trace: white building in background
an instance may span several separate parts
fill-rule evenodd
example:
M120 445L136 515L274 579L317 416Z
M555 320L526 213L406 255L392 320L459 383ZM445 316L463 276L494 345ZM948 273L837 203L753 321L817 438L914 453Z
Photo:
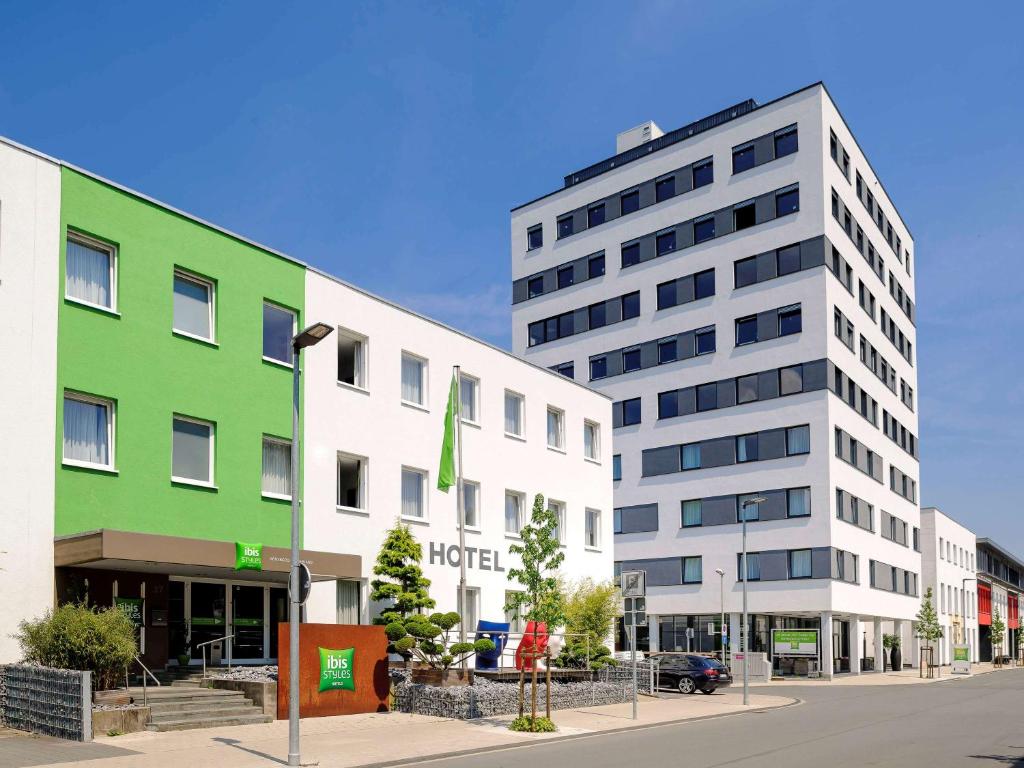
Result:
M975 556L977 549L977 539L974 532L933 506L921 509L921 539L923 561L922 598L929 587L933 595L932 602L944 632L937 644L935 663L952 664L952 644L969 644L971 662L979 661L977 579Z
M309 621L367 622L380 612L368 599L372 569L386 530L399 520L410 525L423 550L423 568L439 611L458 610L459 563L456 488L444 494L436 487L445 412L454 365L461 365L463 401L462 454L467 520L468 627L475 628L477 619L503 621L506 592L518 586L509 580L508 569L520 563L507 551L530 516L535 494L541 493L559 511L565 558L561 571L566 578L608 580L612 573L611 402L604 395L445 326L312 270L307 272L306 315L310 322L324 321L337 329L331 338L305 352L304 547L361 555L364 573L361 583L339 581L314 584L308 608Z
M54 477L52 468L55 452L56 390L39 383L56 381L57 340L58 252L60 237L60 168L57 162L0 138L0 328L5 360L0 370L0 434L10 437L0 442L0 464L8 481L0 484L0 592L3 596L0 626L13 629L22 621L37 618L42 609L52 604L54 593ZM21 657L15 641L7 631L0 632L0 662Z
M883 631L901 633L908 648L909 624L920 606L920 576L914 282L913 239L827 90L819 83L765 104L747 101L665 134L653 122L619 135L616 155L565 177L565 187L512 210L513 350L527 359L589 384L613 398L616 567L646 569L650 633L640 635L641 648L714 650L721 637L706 631L722 610L729 614L730 642L738 646L741 599L739 568L741 506L746 499L766 498L748 524L751 648L768 651L771 628L819 628L823 672L860 671L867 656L880 667Z

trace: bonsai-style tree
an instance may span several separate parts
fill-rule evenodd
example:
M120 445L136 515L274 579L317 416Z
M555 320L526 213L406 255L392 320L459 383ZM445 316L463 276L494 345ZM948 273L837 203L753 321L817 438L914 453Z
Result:
M933 594L930 586L926 591L921 607L916 616L915 635L925 643L922 647L921 659L924 658L923 650L933 651L931 643L943 637L943 629L939 623L932 601ZM924 669L919 659L919 668L920 676L924 677Z
M564 558L556 533L559 522L557 511L547 508L543 494L536 494L534 501L530 523L522 527L520 534L523 543L508 546L511 554L520 556L522 567L508 569L509 581L516 581L523 587L522 591L509 592L505 608L506 613L520 613L528 621L534 622L533 648L537 649L538 623L545 623L549 632L565 623L564 602L556 573ZM536 652L530 654L531 674L531 714L528 730L546 729L546 725L537 722L537 675ZM520 696L519 729L524 729L522 706L524 681L520 673ZM550 675L548 675L547 702L547 720L550 721Z
M998 608L995 608L992 615L991 634L991 640L993 648L993 655L996 660L1001 659L1003 643L1006 627L1005 623L1000 613Z
M572 584L563 584L566 639L561 653L553 662L560 668L598 669L616 664L610 650L605 644L612 631L613 623L618 611L619 591L611 582L597 583L588 578Z
M495 644L490 639L480 639L473 642L451 642L450 637L451 630L461 622L461 616L455 612L433 614L428 617L422 614L413 614L402 622L396 621L388 624L385 631L397 652L411 655L434 669L446 670L461 663L476 653L494 650Z
M390 607L373 620L375 624L387 626L393 624L403 627L407 619L413 616L421 616L423 610L433 608L436 604L428 592L431 581L424 577L420 563L422 559L422 548L413 535L409 526L396 521L395 526L387 531L373 569L376 578L371 581L370 600L390 602ZM410 656L409 650L401 651L393 645L391 649L408 660ZM389 637L393 634L402 637L409 633L403 631L400 635L396 628L388 633Z

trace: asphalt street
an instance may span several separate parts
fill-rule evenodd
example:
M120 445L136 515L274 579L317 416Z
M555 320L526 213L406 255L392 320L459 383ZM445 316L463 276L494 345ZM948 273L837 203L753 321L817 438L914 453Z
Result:
M771 693L801 699L800 704L777 710L539 744L493 752L419 763L434 768L569 768L631 768L638 765L689 768L776 766L783 768L836 768L870 766L930 767L969 766L976 768L1024 767L1024 668L931 684L876 686L771 686Z

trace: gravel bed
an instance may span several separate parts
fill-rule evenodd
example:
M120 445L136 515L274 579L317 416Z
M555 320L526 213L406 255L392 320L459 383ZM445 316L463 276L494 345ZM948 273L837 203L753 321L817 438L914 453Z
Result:
M513 714L518 711L518 682L495 682L478 677L472 686L439 687L410 683L406 671L394 669L391 673L395 693L393 706L396 711L460 719L468 719ZM551 700L553 709L566 709L624 702L632 699L632 681L627 685L616 682L551 682ZM545 699L545 690L541 684L538 691L538 703L543 707ZM529 686L525 694L529 698Z
M216 679L255 682L276 682L278 678L278 667L275 665L267 665L265 666L241 666L235 667L230 670L219 671L210 675L210 679Z
M144 708L144 705L138 702L122 705L101 704L99 705L93 704L92 707L93 711L108 711L131 710Z

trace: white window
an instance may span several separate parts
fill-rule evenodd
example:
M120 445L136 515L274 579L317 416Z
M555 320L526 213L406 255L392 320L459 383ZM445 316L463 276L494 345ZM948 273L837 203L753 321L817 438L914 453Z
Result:
M479 615L480 593L480 589L476 587L471 587L467 586L465 590L466 594L466 601L467 605L463 608L462 599L462 590L456 587L457 599L457 610L462 620L462 624L466 629L467 637L475 632L478 624Z
M549 406L547 412L547 446L560 450L564 450L564 412Z
M214 428L212 423L174 415L172 426L172 480L212 485L214 481Z
M807 549L791 550L789 554L789 575L790 579L809 578L812 576L812 563L811 550Z
M548 509L554 512L557 518L557 525L553 534L555 539L561 544L565 544L565 513L566 507L564 502L553 500L548 500Z
M525 625L521 607L511 610L505 609L505 620L509 625L509 629L511 633L522 633L524 629ZM507 605L513 595L518 594L514 591L505 591L505 604Z
M368 464L367 458L349 454L339 453L337 457L337 506L341 508L365 511L367 502L367 486Z
M338 332L338 381L342 383L362 389L367 389L368 385L367 376L367 363L368 341L365 337L339 327Z
M338 624L351 625L356 625L360 623L360 582L351 580L337 580L336 619Z
M66 280L65 293L68 298L94 306L116 311L116 249L110 245L69 231L66 243Z
M600 516L601 514L599 510L587 508L585 516L585 546L588 548L596 548L600 546Z
M517 437L523 437L524 396L505 389L505 417L504 428L505 434Z
M290 441L264 436L262 446L262 491L263 495L276 498L291 498L291 445Z
M64 397L63 418L63 461L69 464L101 467L113 469L114 465L114 405L112 401L79 394L66 393Z
M471 376L465 374L461 374L459 383L460 397L460 414L463 421L474 424L479 424L479 380Z
M426 382L425 378L427 362L423 359L410 354L403 351L401 361L401 398L403 402L424 406L426 399Z
M426 515L426 498L427 472L403 466L401 478L401 514L402 518L425 519Z
M173 285L173 331L204 340L212 341L214 337L214 287L212 282L180 271L175 271Z
M525 497L522 493L506 490L505 495L505 533L518 536L521 530L523 509L525 502Z
M263 308L263 358L288 365L292 365L293 351L292 341L295 335L296 317L295 313L287 309L264 301Z
M600 430L598 424L588 421L584 421L584 440L585 458L597 461L600 459Z
M941 537L939 537L939 555L940 559L945 559L944 544L944 539Z
M479 483L464 479L462 487L462 495L463 511L466 528L480 528L479 510L480 488Z

